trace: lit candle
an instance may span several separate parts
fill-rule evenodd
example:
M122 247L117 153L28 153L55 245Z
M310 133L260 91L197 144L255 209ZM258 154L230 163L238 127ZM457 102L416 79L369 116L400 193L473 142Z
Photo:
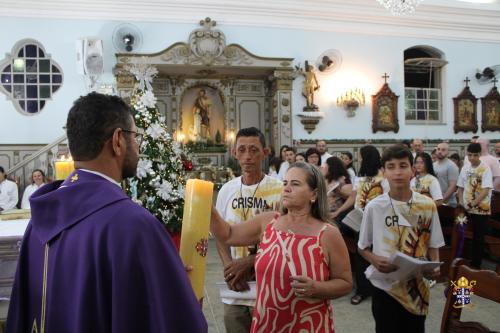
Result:
M74 170L74 163L71 157L67 159L66 160L64 154L61 159L55 161L55 166L56 180L65 180Z
M206 263L206 258L208 247L208 236L212 203L213 189L214 183L197 179L189 179L186 186L183 218L180 249L180 255L184 264L192 266L193 270L187 273L197 299L202 303L203 297Z

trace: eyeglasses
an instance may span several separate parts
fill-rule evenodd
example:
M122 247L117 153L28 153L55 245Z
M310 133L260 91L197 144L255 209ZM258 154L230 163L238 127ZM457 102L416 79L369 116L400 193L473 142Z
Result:
M139 132L125 129L122 129L123 132L134 134L134 137L138 145L140 146L142 142L143 136L145 134Z

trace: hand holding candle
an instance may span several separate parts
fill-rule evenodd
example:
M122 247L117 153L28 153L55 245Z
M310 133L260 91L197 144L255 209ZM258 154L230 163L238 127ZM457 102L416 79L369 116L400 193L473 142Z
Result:
M213 187L213 183L197 179L189 179L186 186L180 250L180 255L185 266L193 266L193 269L188 275L197 299L201 301L203 297L206 263L206 258L208 247L208 236L212 205Z

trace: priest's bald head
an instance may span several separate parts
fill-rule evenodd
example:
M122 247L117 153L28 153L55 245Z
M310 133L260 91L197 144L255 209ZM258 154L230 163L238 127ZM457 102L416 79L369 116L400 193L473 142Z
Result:
M75 168L82 168L101 172L118 181L135 175L139 151L139 145L136 139L139 135L134 121L131 108L120 98L116 96L106 95L93 92L76 100L68 115L66 128L70 152L75 162Z

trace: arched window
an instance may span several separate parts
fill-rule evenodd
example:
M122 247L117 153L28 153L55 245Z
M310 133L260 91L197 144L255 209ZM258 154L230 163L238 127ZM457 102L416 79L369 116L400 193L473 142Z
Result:
M63 80L63 74L61 69L57 63L47 54L44 48L38 41L30 39L26 39L18 42L4 60L0 64L0 89L13 103L16 109L23 114L27 115L31 115L39 113L45 105L47 100L52 99L52 95L61 87Z
M443 122L441 89L441 76L442 67L448 63L443 58L443 53L434 48L427 46L417 46L404 50L404 56L405 90L405 117L406 123L420 123L424 124L433 123L439 123Z

